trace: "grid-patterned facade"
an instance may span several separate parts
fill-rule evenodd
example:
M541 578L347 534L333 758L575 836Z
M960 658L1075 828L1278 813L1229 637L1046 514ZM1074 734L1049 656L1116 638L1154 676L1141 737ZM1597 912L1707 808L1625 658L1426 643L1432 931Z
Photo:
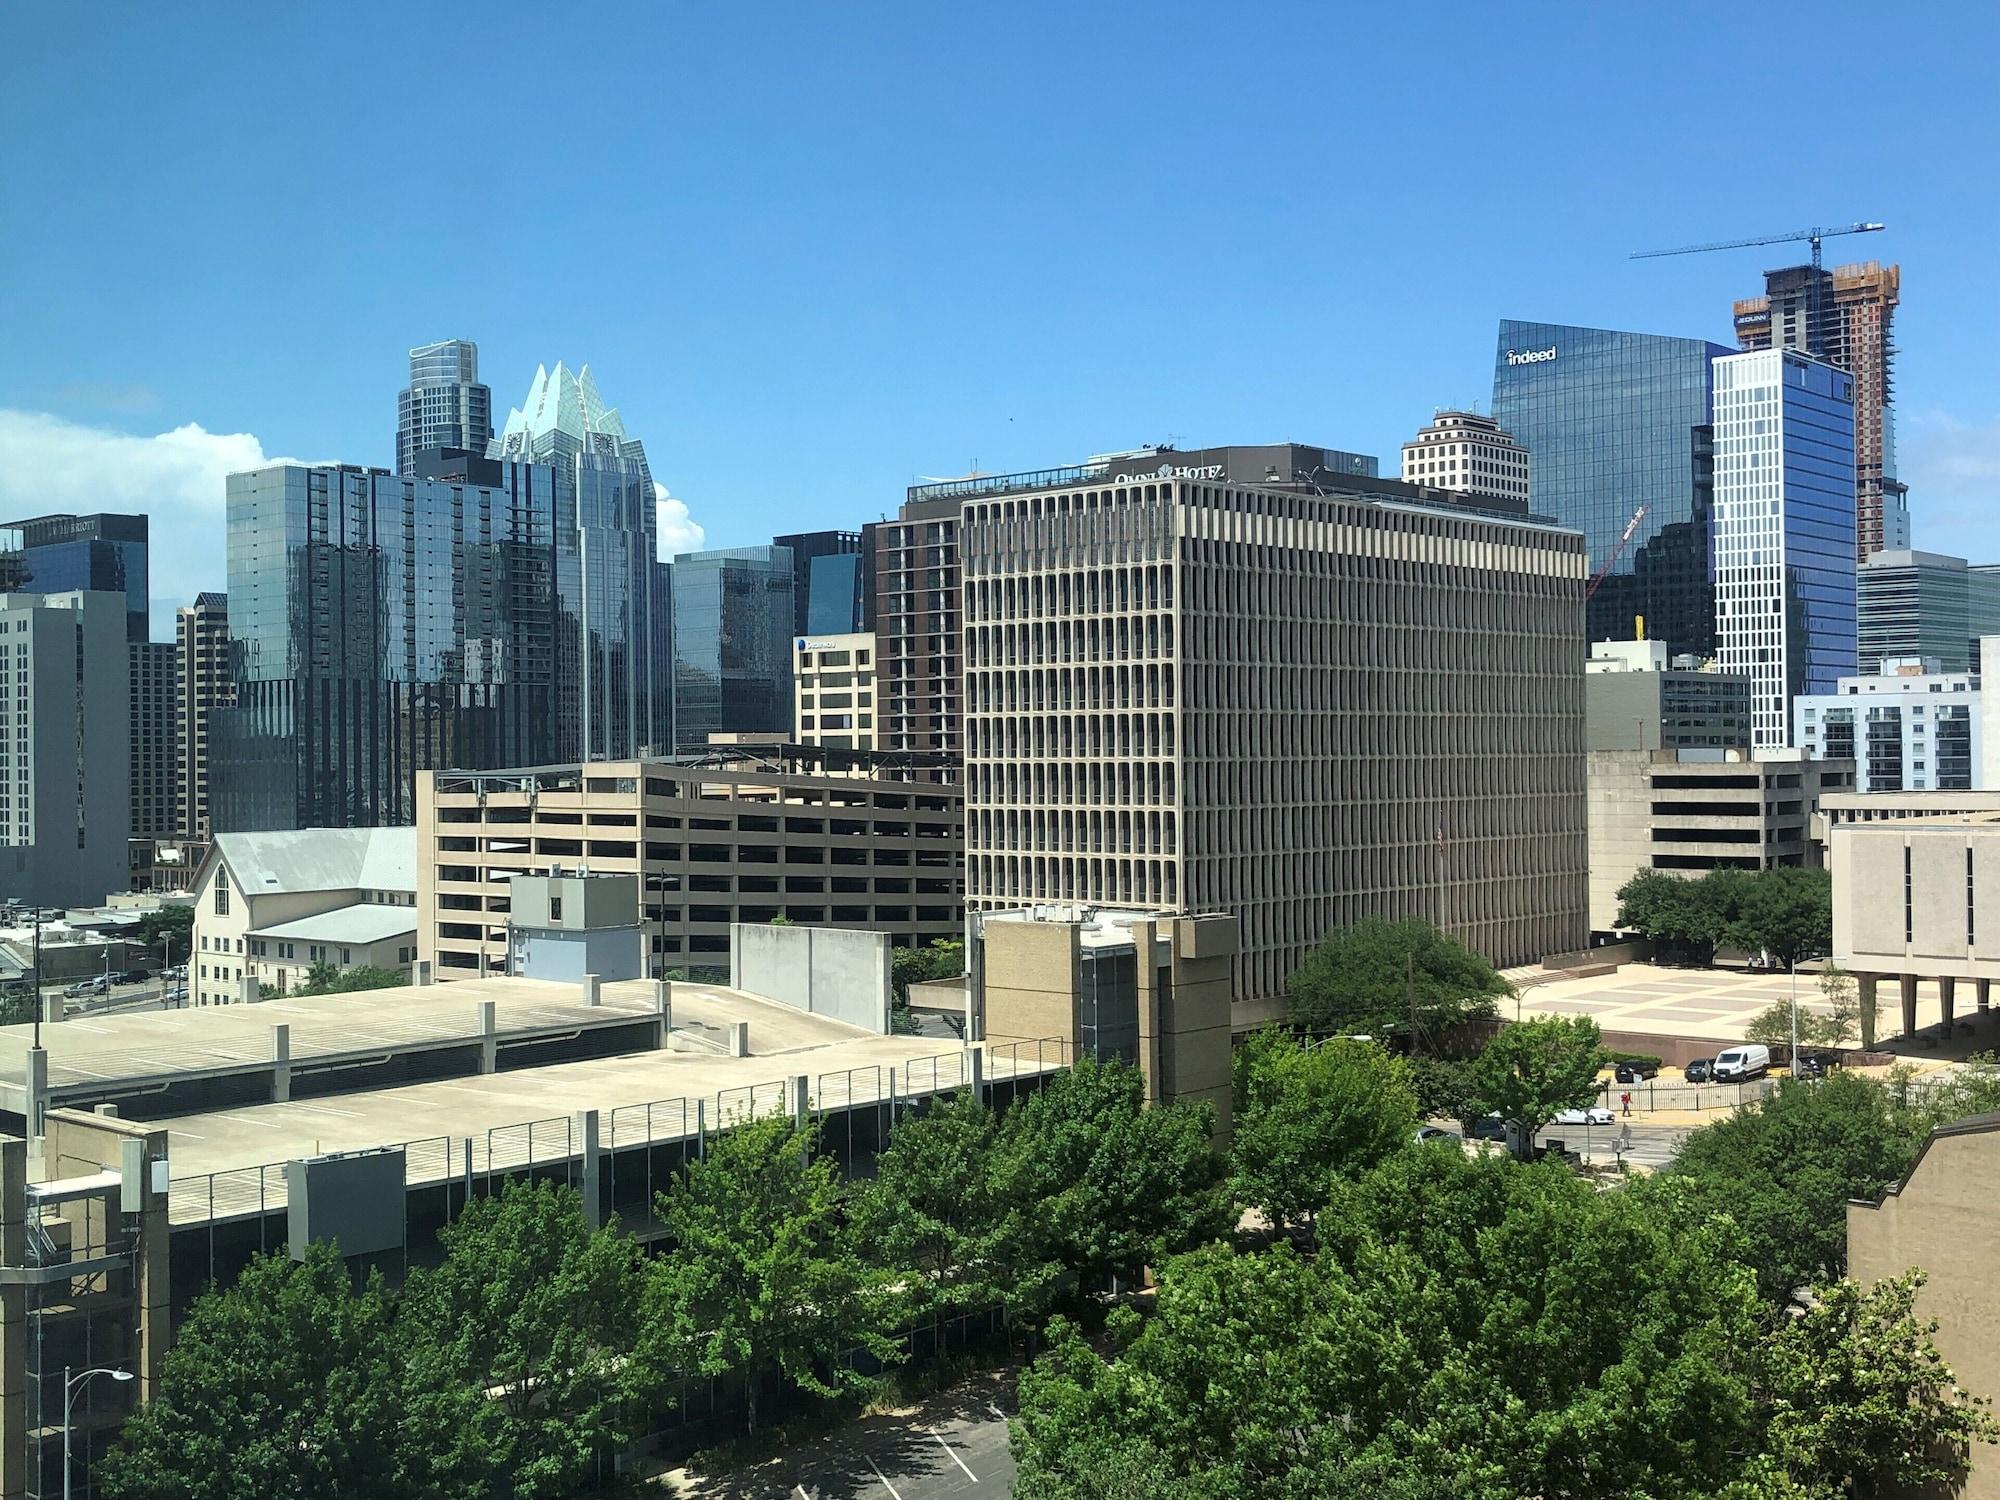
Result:
M794 644L792 674L794 685L794 738L799 744L872 751L877 748L875 673L875 637L867 632L799 637Z
M183 838L204 839L210 837L209 776L210 715L234 703L234 689L228 667L228 596L220 592L201 592L193 604L176 611L175 728L175 776L176 830Z
M2000 633L2000 566L1967 564L1963 558L1904 549L1879 551L1862 563L1857 572L1858 671L1863 674L1877 673L1887 659L1923 659L1944 672L1981 670L1980 638Z
M448 448L483 452L493 437L491 392L487 386L478 382L478 346L470 341L452 339L423 345L409 350L410 385L399 393L396 473L406 475L415 473L417 455L431 449Z
M418 778L418 955L435 960L439 978L467 977L505 966L510 876L561 867L640 876L641 921L656 972L727 970L731 922L788 922L886 931L898 945L916 946L963 935L963 799L954 768L938 757L876 757L798 747L742 747L679 760L616 762L504 772L439 772Z
M1367 916L1427 916L1499 964L1517 963L1581 944L1586 924L1582 602L1585 544L1575 533L1452 507L1397 503L1392 484L1332 495L1166 480L1071 488L967 502L961 532L965 611L968 904L984 910L1050 901L1232 911L1243 935L1234 978L1239 1000L1278 996L1291 969L1327 931Z
M875 526L875 599L878 652L878 742L884 750L962 754L962 674L958 532L962 500L955 496L907 501L895 519Z
M1527 450L1490 417L1463 411L1442 411L1402 449L1402 479L1407 482L1453 492L1495 495L1525 504L1530 496L1530 456Z
M131 833L134 838L150 838L173 834L176 826L175 770L176 649L172 643L129 642L128 662L131 715L130 771Z

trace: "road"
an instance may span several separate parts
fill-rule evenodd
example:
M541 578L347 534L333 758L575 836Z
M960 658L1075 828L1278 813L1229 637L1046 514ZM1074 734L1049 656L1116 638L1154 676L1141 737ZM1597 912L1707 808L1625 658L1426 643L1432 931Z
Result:
M1012 1381L995 1377L978 1379L906 1413L865 1417L831 1434L804 1443L767 1462L724 1475L691 1477L679 1472L668 1477L669 1487L690 1500L991 1500L1007 1500L1013 1476L1005 1413L1012 1411Z
M182 982L178 981L172 986L165 986L156 978L137 985L114 985L108 993L74 997L65 996L66 985L47 985L43 991L45 1002L52 997L63 997L67 1015L76 1016L163 1008L162 997L167 988L176 987Z
M1619 1142L1628 1129L1630 1144L1622 1153L1622 1159L1629 1164L1657 1169L1670 1163L1690 1131L1690 1127L1648 1124L1636 1119L1609 1125L1553 1125L1544 1129L1537 1137L1537 1145L1545 1145L1552 1141L1562 1141L1567 1149L1578 1153L1593 1164L1614 1164L1620 1159Z

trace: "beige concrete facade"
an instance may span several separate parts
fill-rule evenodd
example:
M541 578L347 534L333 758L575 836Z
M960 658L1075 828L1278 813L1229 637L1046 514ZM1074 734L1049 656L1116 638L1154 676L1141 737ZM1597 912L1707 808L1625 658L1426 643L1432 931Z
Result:
M1848 1212L1849 1274L1863 1283L1921 1268L1928 1278L1915 1304L1918 1315L1937 1321L1936 1345L1963 1389L1989 1399L2000 1397L2000 1301L1994 1298L1995 1245L2000 1243L2000 1212L1992 1188L2000 1178L2000 1116L1988 1115L1962 1121L1933 1133L1907 1177L1878 1203L1852 1202ZM2000 1448L1978 1446L1961 1500L2000 1500Z
M1588 755L1590 926L1597 933L1616 931L1619 889L1636 874L1649 869L1696 878L1715 868L1766 869L1784 866L1821 867L1824 854L1814 834L1814 818L1823 795L1852 786L1853 763L1753 757L1747 751L1667 750L1594 750Z
M1241 926L1234 980L1238 1002L1267 1000L1326 931L1366 916L1427 917L1503 966L1581 946L1587 929L1582 651L1583 540L1576 534L1485 510L1418 503L1407 485L1345 479L1340 495L1116 476L1054 490L967 500L959 535L965 606L968 903L989 911L1047 902L1232 912Z
M873 751L878 746L878 727L875 668L876 642L872 632L799 637L793 641L794 741L801 744Z
M442 979L466 978L504 966L510 875L559 867L638 875L647 948L663 969L728 971L731 923L765 923L781 916L794 923L884 931L900 946L962 935L962 795L952 767L940 756L881 756L808 747L715 746L706 756L518 771L418 773L418 950Z

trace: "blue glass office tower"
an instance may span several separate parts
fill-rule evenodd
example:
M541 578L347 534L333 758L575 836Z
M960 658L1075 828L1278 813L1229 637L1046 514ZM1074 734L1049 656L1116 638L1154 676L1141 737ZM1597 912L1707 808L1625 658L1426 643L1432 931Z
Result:
M1712 657L1716 646L1712 552L1713 474L1713 360L1733 351L1707 341L1503 319L1496 348L1492 417L1530 451L1530 510L1586 533L1593 575L1609 566L1585 610L1589 640L1651 638L1666 641L1670 653ZM1627 539L1624 534L1641 508L1645 511Z
M127 640L137 643L149 641L149 552L148 517L142 514L99 514L58 514L4 523L7 539L0 547L0 590L48 594L84 591L124 594L127 601Z
M1857 469L1852 375L1790 348L1729 355L1715 361L1716 497L1715 539L1719 656L1723 670L1748 676L1752 684L1752 744L1759 749L1790 743L1793 699L1801 694L1834 694L1839 676L1855 674L1857 661L1856 520Z
M603 405L588 366L573 374L560 362L552 372L539 366L524 406L515 410L487 450L489 459L550 465L555 475L556 584L562 616L555 644L556 711L564 726L574 726L577 751L560 760L621 759L666 750L673 743L670 578L657 556L657 500L643 445L627 436L617 411Z
M864 559L861 533L834 530L774 537L772 545L791 551L794 573L794 634L842 634L871 629L867 606L872 583L872 559Z
M793 558L788 547L762 546L682 554L673 561L673 636L676 733L682 752L705 750L710 733L791 734L793 726L792 647L795 612Z

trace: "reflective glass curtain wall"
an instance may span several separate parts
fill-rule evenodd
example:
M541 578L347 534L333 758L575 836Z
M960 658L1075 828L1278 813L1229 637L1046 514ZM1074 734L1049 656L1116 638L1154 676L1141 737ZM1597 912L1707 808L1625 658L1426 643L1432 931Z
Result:
M685 553L673 562L673 631L675 717L680 750L687 752L705 749L710 733L792 733L793 694L791 672L794 607L793 559L788 548L772 546Z
M1710 535L1713 499L1712 360L1732 351L1706 341L1503 319L1496 348L1492 417L1529 450L1531 511L1586 533L1592 574L1611 565L1586 611L1589 640L1651 638L1666 641L1670 653L1710 657L1716 649ZM1620 552L1624 531L1643 505L1645 513Z

